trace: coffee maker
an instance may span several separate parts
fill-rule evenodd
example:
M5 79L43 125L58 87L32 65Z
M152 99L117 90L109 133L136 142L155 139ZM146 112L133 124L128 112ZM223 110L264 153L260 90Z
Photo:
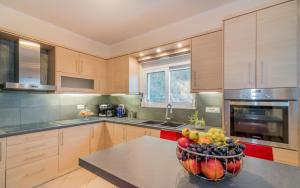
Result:
M111 104L100 104L99 107L99 117L114 117L115 113L115 106Z

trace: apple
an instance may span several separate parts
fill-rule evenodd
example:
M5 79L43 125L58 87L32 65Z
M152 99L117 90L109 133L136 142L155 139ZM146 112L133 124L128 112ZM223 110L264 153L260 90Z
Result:
M204 143L208 144L212 143L211 139L207 137L201 137L199 138L197 143L199 144L203 144Z
M184 137L180 138L178 140L178 145L184 148L187 148L189 146L190 142L188 138Z
M195 175L200 174L201 172L201 162L198 162L194 159L189 159L186 161L188 161L190 172Z
M235 160L235 161L232 160L228 162L227 165L227 171L231 173L238 173L240 171L242 163L243 162L239 160Z
M201 161L201 166L202 174L207 178L213 180L219 179L223 177L224 175L224 169L222 163L217 159L208 159L207 161L205 160Z
M189 136L190 130L188 128L184 128L183 130L182 128L182 134L183 136L188 138Z
M190 131L189 135L189 139L195 141L197 141L199 137L198 131L192 130L194 131Z
M182 164L185 169L189 172L192 172L190 171L189 162L189 158L188 160L182 161Z

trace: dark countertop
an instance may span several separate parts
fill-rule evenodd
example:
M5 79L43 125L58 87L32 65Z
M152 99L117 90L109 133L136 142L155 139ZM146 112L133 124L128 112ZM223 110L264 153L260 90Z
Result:
M17 135L30 133L43 131L55 129L65 128L74 126L78 126L82 125L89 124L104 122L109 122L119 124L117 123L124 124L134 126L149 128L161 130L169 130L176 131L180 132L184 127L187 127L193 129L193 126L184 124L182 126L175 128L165 127L158 125L145 124L143 122L148 120L133 119L123 118L112 117L112 118L91 117L89 120L79 119L66 120L49 122L43 123L27 124L15 126L0 127L0 138L5 137ZM211 128L207 125L207 129Z
M146 136L130 141L126 144L121 144L109 149L86 156L79 159L80 166L94 173L119 187L168 188L190 188L194 187L209 188L221 187L228 188L292 188L299 187L300 183L300 168L295 167L250 157L244 158L244 167L237 177L226 179L220 182L208 182L198 177L190 176L181 166L177 160L175 152L176 142Z

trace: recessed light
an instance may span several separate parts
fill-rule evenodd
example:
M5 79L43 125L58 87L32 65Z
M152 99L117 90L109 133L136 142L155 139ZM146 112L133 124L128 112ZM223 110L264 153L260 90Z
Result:
M161 52L161 50L162 49L158 48L156 50L157 53Z
M139 54L140 58L141 57L145 55L142 53Z
M182 46L181 42L180 44L179 42L177 45L178 48L181 48Z

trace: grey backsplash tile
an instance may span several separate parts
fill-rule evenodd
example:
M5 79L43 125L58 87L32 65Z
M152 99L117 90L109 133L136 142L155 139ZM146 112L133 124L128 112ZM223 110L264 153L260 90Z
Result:
M7 107L3 108L0 108L0 127L11 126L20 124L20 112L19 108L12 108Z

